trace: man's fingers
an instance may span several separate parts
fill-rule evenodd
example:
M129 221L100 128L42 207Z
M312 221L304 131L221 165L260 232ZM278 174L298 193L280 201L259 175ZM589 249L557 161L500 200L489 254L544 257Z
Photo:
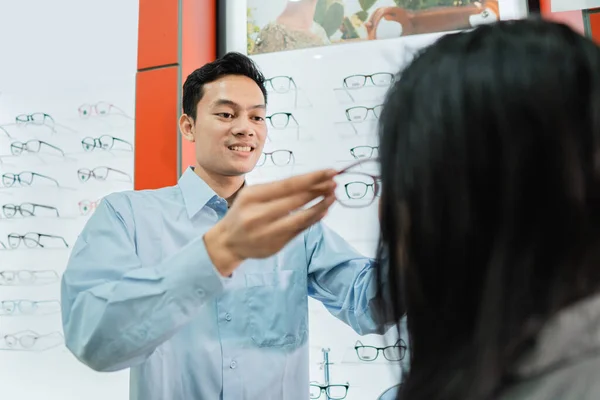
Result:
M298 193L309 191L321 184L333 179L337 172L332 169L326 169L300 175L275 182L251 186L252 190L245 192L245 198L252 202L256 201L264 202Z
M334 194L334 190L337 184L333 181L328 181L316 186L311 190L298 193L293 193L288 196L263 203L263 207L265 208L265 213L270 220L278 219L286 216L292 212L294 212L311 202L320 197L326 197Z
M305 209L278 219L273 222L266 233L266 237L284 237L288 240L290 240L297 235L309 227L322 219L326 214L329 208L335 200L335 196L331 194L322 200L309 208Z

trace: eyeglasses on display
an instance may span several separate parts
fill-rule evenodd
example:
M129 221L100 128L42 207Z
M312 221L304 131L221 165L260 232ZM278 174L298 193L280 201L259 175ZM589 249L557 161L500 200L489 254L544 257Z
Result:
M2 175L2 182L5 187L11 187L18 183L21 186L30 186L33 184L34 180L37 181L36 177L45 181L52 181L56 186L60 186L57 180L48 176L34 172L30 171L23 171L19 173L6 173Z
M380 176L365 172L360 168L373 164L378 166L378 160L374 159L365 159L352 164L338 172L334 179L337 185L335 191L335 195L338 202L343 206L351 208L361 208L371 205L380 194Z
M12 137L9 133L4 127L0 126L0 133L4 135L9 138L13 138Z
M293 78L290 76L278 75L280 76L274 76L265 80L265 86L267 89L279 94L283 94L288 93L293 90L294 93L294 107L297 107L298 94L297 91L297 86Z
M36 216L36 210L40 209L45 210L51 210L56 217L60 216L57 208L52 206L34 203L25 202L27 203L15 204L6 204L2 206L2 211L5 218L12 218L16 217L17 213L24 217L31 217Z
M100 203L100 200L93 201L87 200L82 200L78 202L78 203L80 214L84 216L89 214L95 210Z
M5 270L0 272L0 285L5 286L23 286L52 284L59 281L59 276L54 270L39 270L35 271L31 270Z
M388 72L379 72L371 74L356 74L348 76L343 79L343 87L350 89L358 89L363 87L369 83L374 86L381 87L389 86L393 83L395 79L393 74Z
M63 157L65 154L63 150L47 142L38 140L30 140L26 142L15 142L11 143L10 149L12 154L16 156L20 155L24 152L34 153L38 153L45 147L60 153Z
M360 341L356 341L355 348L358 358L362 361L373 361L377 359L380 353L382 353L385 359L392 362L396 362L404 359L407 347L405 342L400 338L394 345L390 346L380 347L365 345Z
M274 76L265 80L265 85L269 91L269 86L275 93L286 93L294 89L298 89L293 77L289 76L280 75L278 76Z
M45 125L53 128L55 124L53 117L46 113L40 112L29 114L21 114L15 117L15 122L19 125L27 124L40 125Z
M115 144L124 144L127 148L127 150L133 150L133 145L129 142L125 140L115 137L108 135L104 135L95 138L91 137L86 137L81 141L83 149L88 152L97 149L105 150L107 151L113 149L115 146Z
M292 113L286 112L278 112L270 115L266 116L266 118L270 123L273 128L278 129L284 129L288 126L290 121L292 121L298 126L299 126L298 122Z
M372 112L375 118L379 119L382 110L384 105L378 105L373 107L359 106L351 107L345 110L346 118L347 116L348 121L353 122L361 122L366 120L368 116L369 112Z
M40 334L34 331L27 330L11 334L7 334L3 336L3 345L0 350L38 351L44 351L62 344L64 340L62 333L58 332L54 332L47 334Z
M123 116L130 118L123 110L116 106L107 102L102 101L94 104L83 104L78 107L78 113L81 118L88 118L93 115L100 116L106 116L110 114L115 114Z
M350 152L353 158L359 160L371 158L377 158L378 154L379 146L374 146L360 145L362 146L357 146L350 149Z
M349 387L349 383L343 384L333 384L321 385L315 382L311 382L309 391L310 399L317 399L321 398L324 393L327 399L334 400L341 400L346 398L348 391Z
M59 312L61 303L57 300L46 300L42 301L24 300L18 299L20 300L8 300L0 301L0 316L38 315L44 315L53 314Z
M264 165L269 158L273 164L277 166L285 166L294 163L294 155L292 151L288 150L276 150L272 152L263 152L260 157L256 165L259 167Z
M65 239L61 236L33 232L29 232L23 235L16 233L10 233L7 237L7 242L10 249L15 249L19 248L21 244L24 244L26 248L49 248L50 244L58 242L68 248L69 246ZM42 240L47 243L43 245ZM7 248L4 244L1 245Z
M77 170L78 177L81 182L86 182L93 178L100 181L106 181L110 173L111 173L126 177L128 181L132 181L131 176L125 172L109 167L102 166L91 169L82 168Z

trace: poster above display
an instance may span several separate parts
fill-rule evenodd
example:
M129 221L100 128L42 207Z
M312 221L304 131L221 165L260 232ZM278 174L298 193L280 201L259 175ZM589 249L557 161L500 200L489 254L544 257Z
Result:
M589 9L596 8L600 7L600 0L551 0L551 12L557 12L568 11Z
M247 53L251 55L371 40L396 38L404 36L461 30L495 22L500 19L499 0L281 0L277 1L247 0L247 20L248 24Z

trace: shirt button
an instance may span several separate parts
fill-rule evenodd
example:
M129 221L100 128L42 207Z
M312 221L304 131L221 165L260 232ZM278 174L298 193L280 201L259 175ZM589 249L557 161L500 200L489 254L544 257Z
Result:
M225 319L228 321L231 321L232 317L230 313L226 313L225 315Z
M234 369L238 366L237 365L236 361L232 361L230 364L230 368L233 369Z
M200 289L198 289L197 288L196 293L199 298L203 298L204 296L204 290Z

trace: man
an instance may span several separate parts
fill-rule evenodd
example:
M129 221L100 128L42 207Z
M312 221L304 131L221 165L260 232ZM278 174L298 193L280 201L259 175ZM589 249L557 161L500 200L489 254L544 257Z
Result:
M308 398L308 317L307 294L322 302L330 312L361 334L377 332L370 305L376 293L372 261L361 256L332 231L319 223L334 200L334 170L319 171L269 184L244 187L244 175L253 169L266 141L266 93L263 76L250 59L233 52L191 73L183 86L183 112L179 122L183 138L195 143L196 165L184 172L176 186L156 190L113 193L103 200L75 243L62 283L63 322L67 348L81 361L99 372L131 368L131 400L239 400L244 399L303 400ZM317 200L309 209L302 206Z

